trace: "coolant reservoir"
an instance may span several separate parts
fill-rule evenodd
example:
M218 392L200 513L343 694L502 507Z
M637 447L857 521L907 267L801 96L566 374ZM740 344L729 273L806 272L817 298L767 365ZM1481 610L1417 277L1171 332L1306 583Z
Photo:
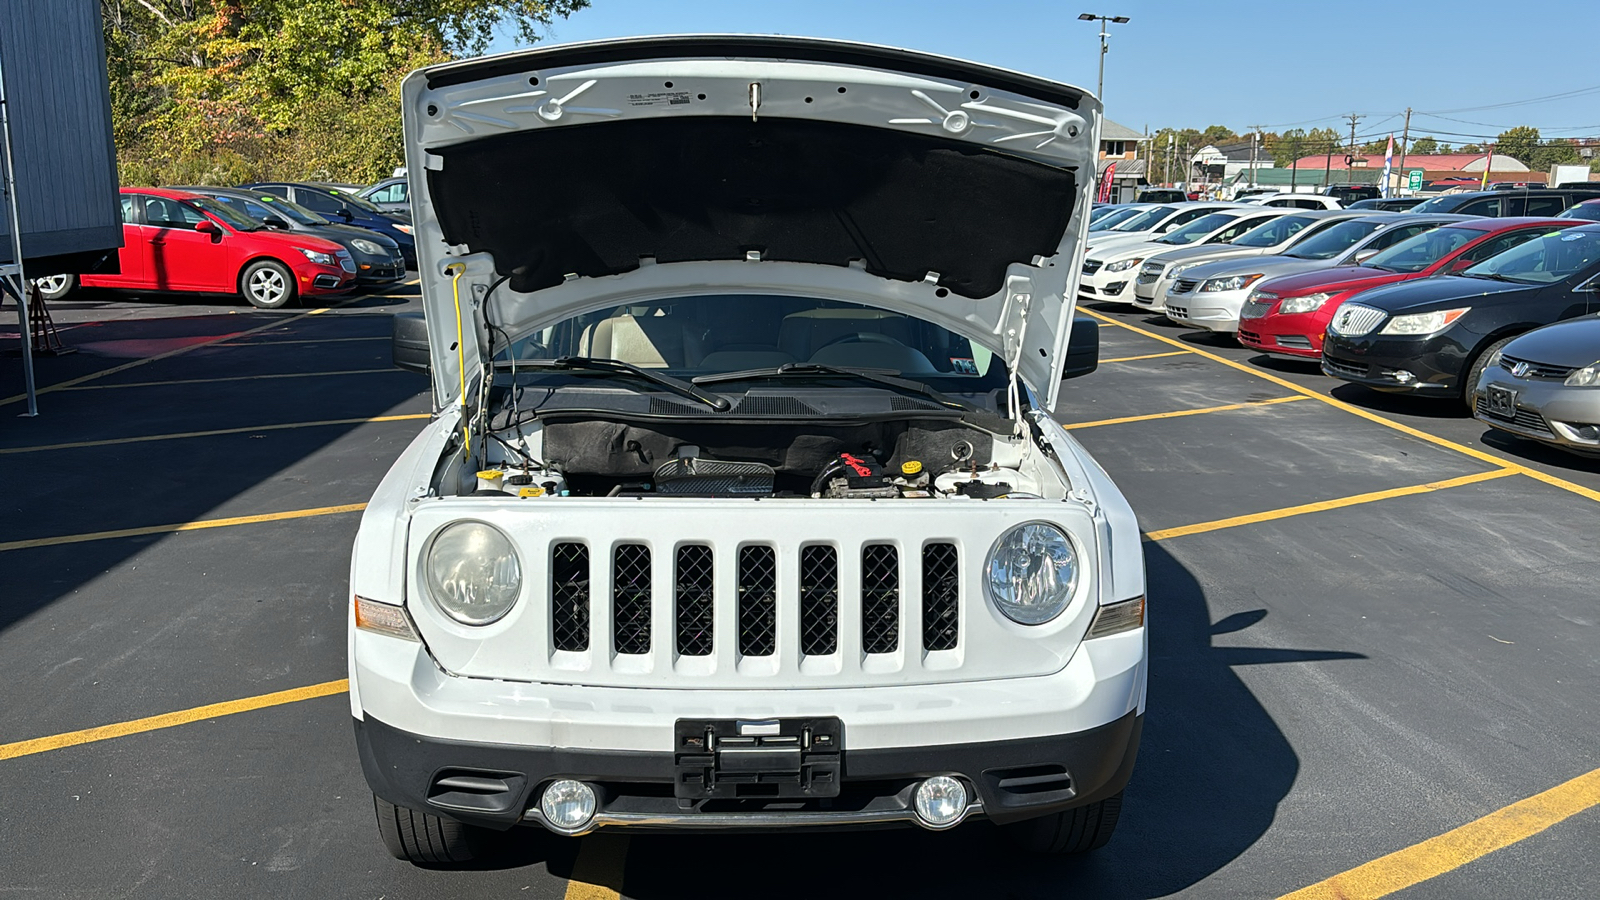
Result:
M943 494L969 494L980 497L1004 496L998 491L1004 486L1005 492L1035 494L1039 491L1035 480L1014 469L1002 468L980 468L974 473L969 470L952 470L939 475L934 482L936 488Z

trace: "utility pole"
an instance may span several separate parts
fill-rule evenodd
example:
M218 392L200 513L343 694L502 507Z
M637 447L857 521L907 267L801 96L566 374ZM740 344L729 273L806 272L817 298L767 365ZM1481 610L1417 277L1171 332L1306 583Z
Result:
M1291 148L1291 154L1293 161L1291 164L1291 193L1295 193L1297 189L1298 161L1299 161L1299 138L1295 137L1292 141Z
M1257 167L1258 151L1263 126L1258 124L1250 126L1252 134L1251 139L1250 188L1254 188L1258 185L1256 171Z
M1104 96L1103 89L1105 58L1108 51L1107 40L1109 36L1106 23L1126 24L1131 20L1127 16L1107 16L1090 13L1084 13L1079 15L1078 19L1085 21L1100 21L1099 39L1100 43L1099 66L1099 73L1096 96L1101 100L1102 108L1104 107Z
M1169 132L1167 163L1165 170L1165 183L1170 186L1174 181L1171 177L1172 173L1175 142L1175 133Z
M1406 178L1405 172L1406 160L1409 136L1409 123L1412 113L1412 109L1408 107L1405 113L1405 120L1402 139L1399 165L1398 169L1400 178Z

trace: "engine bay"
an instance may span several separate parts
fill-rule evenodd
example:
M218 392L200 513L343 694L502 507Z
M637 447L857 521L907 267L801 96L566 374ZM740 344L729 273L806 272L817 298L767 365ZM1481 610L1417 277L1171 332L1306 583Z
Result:
M546 500L570 497L826 499L1061 498L1068 492L1064 477L1028 436L999 435L947 417L907 418L846 423L785 420L762 422L712 422L696 419L646 421L588 416L545 416L532 423L489 433L471 459L464 459L459 447L443 459L434 488L439 495L507 497Z

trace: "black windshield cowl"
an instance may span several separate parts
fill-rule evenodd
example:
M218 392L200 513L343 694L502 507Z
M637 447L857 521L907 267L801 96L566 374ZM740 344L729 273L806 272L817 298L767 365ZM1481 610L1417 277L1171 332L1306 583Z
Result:
M496 370L537 369L549 369L572 372L586 372L612 375L624 374L639 378L665 388L675 394L705 404L718 411L727 411L732 404L725 398L705 392L688 382L617 360L577 356L570 356L556 359L538 360L499 361L495 365Z
M927 397L946 407L965 412L975 412L987 415L993 414L972 404L942 393L918 381L895 377L895 370L854 367L842 367L812 363L790 363L773 368L757 369L701 376L691 379L696 386L776 377L799 376L836 376L862 380Z

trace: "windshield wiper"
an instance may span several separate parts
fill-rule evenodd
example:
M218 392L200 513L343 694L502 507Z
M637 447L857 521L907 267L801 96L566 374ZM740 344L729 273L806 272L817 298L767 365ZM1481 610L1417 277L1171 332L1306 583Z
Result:
M708 385L743 380L796 375L831 375L859 379L899 390L920 394L952 409L991 414L977 406L942 393L920 382L887 374L893 370L835 366L811 363L788 363L775 368L757 369L701 376L691 379L695 385Z
M662 387L679 396L703 403L718 411L725 411L732 406L727 399L700 390L691 383L630 364L611 359L580 356L570 356L555 359L500 361L494 364L496 370L527 369L547 369L563 371L583 371L630 375Z
M1515 279L1500 273L1480 273L1478 274L1466 273L1470 277L1479 278L1517 284L1527 284L1531 283L1519 279Z

